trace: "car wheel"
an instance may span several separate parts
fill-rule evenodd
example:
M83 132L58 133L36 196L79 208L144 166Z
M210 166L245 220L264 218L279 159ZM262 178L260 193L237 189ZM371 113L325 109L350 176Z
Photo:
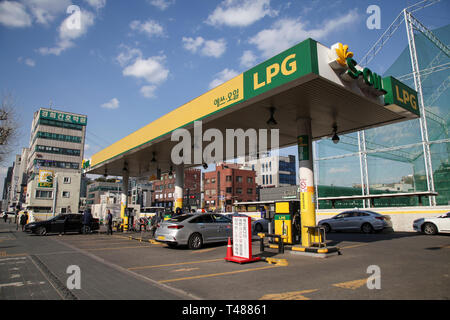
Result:
M45 227L39 227L37 230L37 234L43 236L45 236L47 233L47 231Z
M324 227L325 231L325 233L330 233L331 231L331 227L330 225L326 223L326 224L321 225Z
M82 231L84 234L88 234L90 231L90 227L88 226L84 226L82 230Z
M428 235L433 235L437 234L437 229L435 225L431 223L425 223L422 229L425 234Z
M188 244L189 249L195 250L201 248L203 244L202 236L198 233L194 233L189 237Z
M361 228L361 231L366 234L372 233L374 229L373 229L372 225L368 223L364 223Z
M263 228L261 224L259 223L258 222L255 226L255 232L258 233L262 232L263 230Z

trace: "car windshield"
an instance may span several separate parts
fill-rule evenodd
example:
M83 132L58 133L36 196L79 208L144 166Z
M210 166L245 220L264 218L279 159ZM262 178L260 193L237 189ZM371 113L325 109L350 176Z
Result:
M193 216L192 214L182 214L184 215L177 216L168 220L168 222L181 222Z

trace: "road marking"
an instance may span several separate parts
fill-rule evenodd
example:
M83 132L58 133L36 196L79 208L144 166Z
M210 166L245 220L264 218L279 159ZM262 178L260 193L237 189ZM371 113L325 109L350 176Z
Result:
M140 248L151 248L151 246L144 246L140 245L142 246L130 246L124 247L106 248L81 248L79 249L90 251L94 251L111 250L119 250L123 249Z
M215 247L217 248L212 248L197 250L192 251L191 254L199 253L203 253L212 251L217 249L220 247Z
M191 264L205 263L212 262L223 261L223 257L218 259L202 260L198 261L194 261L177 263L170 264L154 265L150 266L132 267L128 268L128 270L137 270L146 269L163 267L172 266L182 265Z
M118 242L113 242L109 243L100 243L96 245L121 245L128 244L130 243ZM95 243L88 243L90 244L85 243L84 244L80 244L84 246L91 244L93 246L97 244ZM90 247L85 247L87 248L83 248L86 249ZM73 244L76 245L78 244Z
M367 278L362 279L344 282L333 284L333 286L341 288L354 290L363 286L367 283Z
M27 281L26 283L22 282L16 282L10 283L0 284L0 288L5 287L20 287L26 285L34 285L38 284L41 285L46 283L44 282L35 282Z
M310 298L304 296L304 294L310 293L318 291L318 289L309 289L311 290L307 290L288 292L284 293L272 294L267 294L260 298L259 300L310 300Z
M3 261L20 260L23 260L28 258L26 257L9 257L11 258L6 258L0 259L0 262Z
M170 279L157 281L160 283L164 283L180 281L196 279L211 277L221 276L228 275L236 274L246 272L256 271L275 268L279 268L278 266L270 266L241 270L233 271L220 273L208 274L195 276L180 278Z
M369 244L365 243L360 244L352 245L344 247L340 247L340 249L347 249L359 247L363 246L367 246Z
M186 272L200 269L198 268L184 268L180 269L177 269L170 272Z

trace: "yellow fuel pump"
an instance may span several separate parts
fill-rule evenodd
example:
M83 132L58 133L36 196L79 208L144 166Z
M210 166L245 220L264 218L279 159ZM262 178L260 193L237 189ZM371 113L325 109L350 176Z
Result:
M283 242L287 244L295 244L300 242L301 236L300 238L301 229L299 224L300 222L300 205L299 201L281 201L275 203L274 228L275 234L284 236ZM274 240L278 243L278 238Z

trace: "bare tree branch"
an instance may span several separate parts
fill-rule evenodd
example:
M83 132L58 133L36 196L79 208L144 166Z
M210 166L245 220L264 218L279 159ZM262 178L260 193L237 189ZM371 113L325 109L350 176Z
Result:
M17 137L19 132L19 127L17 119L18 116L16 112L17 108L15 99L11 93L3 93L1 97L0 106L0 164L7 160L8 156L12 151Z

